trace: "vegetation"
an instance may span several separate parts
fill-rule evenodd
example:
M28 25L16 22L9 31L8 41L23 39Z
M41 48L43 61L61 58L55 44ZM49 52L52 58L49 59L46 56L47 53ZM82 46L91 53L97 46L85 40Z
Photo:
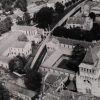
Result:
M91 42L91 41L95 40L99 40L100 38L100 25L96 23L93 23L93 27L90 31L84 30L79 29L81 28L76 28L68 29L64 27L60 26L57 27L52 33L52 35L60 37L71 38L72 39L83 40Z
M18 55L19 56L17 56L14 58L10 60L9 65L9 69L11 72L15 72L14 71L19 73L20 74L24 74L25 72L24 68L27 61L26 61L25 57L22 57Z
M16 19L17 21L15 22L19 25L25 25L30 26L31 24L31 18L28 12L24 12L24 13L23 17L19 17L19 15Z
M84 57L86 52L84 47L80 45L77 44L74 48L74 51L73 49L72 54L69 60L66 65L67 66L68 66L70 70L72 70L76 72L79 71L79 66L78 68L79 65L82 61Z
M35 20L34 18L35 22L38 22L38 26L43 28L47 28L49 24L50 25L52 23L53 17L53 9L48 7L44 7L38 11L35 16Z
M29 70L26 75L24 81L25 84L28 89L35 91L39 93L40 92L42 83L41 84L42 80L42 76L41 73L31 70Z
M8 90L0 83L0 100L10 100L10 98Z
M0 34L2 34L11 30L12 22L11 18L9 17L7 17L7 18L0 22Z
M64 7L62 3L58 2L55 4L55 10L58 14L62 14L64 11Z
M91 12L90 11L89 16L92 20L93 19L94 22L96 17L95 13Z

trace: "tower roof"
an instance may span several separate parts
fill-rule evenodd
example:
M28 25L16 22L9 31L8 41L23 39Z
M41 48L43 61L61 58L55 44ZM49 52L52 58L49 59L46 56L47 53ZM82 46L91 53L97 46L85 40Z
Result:
M83 60L84 63L95 64L95 63L98 59L98 55L97 57L96 53L95 49L94 49L90 47L89 48L89 49L86 54Z

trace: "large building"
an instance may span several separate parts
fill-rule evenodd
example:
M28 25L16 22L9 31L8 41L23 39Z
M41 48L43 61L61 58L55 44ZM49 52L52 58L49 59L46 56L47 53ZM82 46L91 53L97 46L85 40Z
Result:
M14 57L18 55L27 57L28 56L32 53L32 51L31 42L20 42L22 41L18 42L20 41L15 41L3 54L3 56L12 57Z
M65 27L69 29L78 27L79 28L85 30L91 30L93 26L93 21L88 17L70 17L67 21Z
M15 32L21 32L26 35L27 39L30 41L34 41L36 43L40 43L42 40L41 36L44 36L44 30L42 29L36 28L38 27L30 26L23 26L15 25L12 27L12 31Z

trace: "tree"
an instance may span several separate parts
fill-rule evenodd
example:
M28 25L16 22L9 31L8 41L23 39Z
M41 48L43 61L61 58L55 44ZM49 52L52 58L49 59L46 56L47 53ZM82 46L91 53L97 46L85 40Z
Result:
M58 2L55 4L55 11L59 14L63 13L64 11L64 7L62 3Z
M26 63L26 59L25 58L18 55L19 56L17 56L14 58L10 60L9 65L9 69L11 72L15 72L14 71L19 73L20 74L24 74L25 72L24 68Z
M28 12L25 12L23 16L23 20L25 24L26 25L30 25L31 21L31 18Z
M68 33L66 28L61 26L57 26L59 27L55 28L52 34L52 35L60 37L66 37L67 38L68 37Z
M44 7L40 9L39 12L37 12L35 16L36 18L34 19L38 20L35 22L38 22L38 25L43 28L47 28L49 24L50 25L52 23L53 17L53 9L48 7Z
M10 100L10 96L8 91L0 82L0 100Z
M21 41L28 42L28 39L25 34L23 34L18 37L18 41Z
M21 8L19 9L25 12L27 11L27 0L16 0L16 2L14 6L16 8Z
M42 76L41 73L31 70L29 70L25 77L24 82L27 88L34 91L39 92L40 92L42 83L41 84L42 80Z
M20 25L24 25L24 22L22 18L18 16L17 15L16 21L17 19L16 24Z
M89 16L92 20L93 18L93 21L95 21L95 17L96 17L95 13L91 12L90 14L89 12Z

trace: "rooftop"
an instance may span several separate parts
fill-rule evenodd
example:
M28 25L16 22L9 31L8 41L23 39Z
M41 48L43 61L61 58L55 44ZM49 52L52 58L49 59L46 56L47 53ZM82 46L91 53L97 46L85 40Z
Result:
M47 67L52 67L59 58L64 55L68 56L71 55L72 49L70 49L70 50L66 48L67 49L61 48L58 49L60 50L56 50L46 61L43 62L45 63L42 63L42 66Z
M0 61L7 63L10 63L8 62L12 59L10 57L2 56L0 56Z
M79 24L83 25L84 24L86 19L82 17L69 17L69 18L66 23L69 24Z
M59 43L70 45L76 46L75 45L79 44L86 48L87 48L91 47L89 46L94 47L96 43L95 43L84 41L71 39L66 38L68 39L61 37L57 37L53 36L53 38L57 38L55 39L59 40ZM52 37L51 36L51 38L52 38Z
M20 41L15 41L11 46L11 47L18 48L24 48L26 46L27 42L23 41L24 42Z

